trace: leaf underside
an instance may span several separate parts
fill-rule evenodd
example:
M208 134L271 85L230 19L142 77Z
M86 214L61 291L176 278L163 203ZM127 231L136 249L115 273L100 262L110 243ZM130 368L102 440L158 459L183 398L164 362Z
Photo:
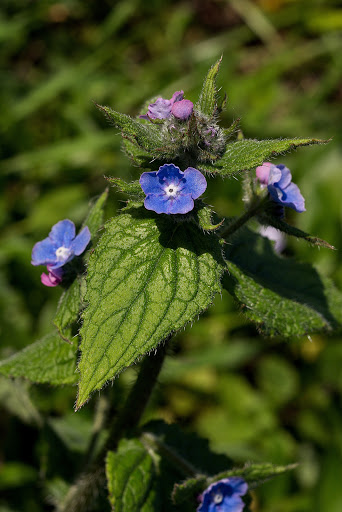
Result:
M290 259L286 259L275 254L269 240L253 232L246 227L237 233L226 247L226 255L228 271L225 275L223 285L237 300L241 305L248 318L255 322L265 334L273 336L278 335L284 337L299 336L316 332L340 329L342 324L342 294L338 291L330 280L321 276L317 270L309 264L299 263Z
M99 389L107 382L140 357L155 348L172 333L182 328L210 305L215 293L220 290L220 279L223 263L219 239L214 234L206 235L191 222L176 222L171 216L157 215L142 208L132 209L127 213L121 214L108 222L104 233L94 253L89 259L86 301L88 305L83 314L81 356L79 367L81 377L79 386L78 407L85 403L93 391Z

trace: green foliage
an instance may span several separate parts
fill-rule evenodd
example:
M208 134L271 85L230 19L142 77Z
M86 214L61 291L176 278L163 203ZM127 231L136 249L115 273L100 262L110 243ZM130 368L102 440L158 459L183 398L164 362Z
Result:
M217 109L217 94L216 79L222 59L222 56L210 69L204 81L201 93L198 101L195 106L195 110L197 110L209 118L213 118Z
M304 264L277 256L274 252L268 239L254 233L245 227L230 239L230 243L226 245L227 272L224 278L224 287L238 300L247 316L257 324L263 332L269 335L277 335L285 337L299 336L314 332L335 330L341 328L342 296L332 283L309 264Z
M306 146L314 144L323 144L328 141L313 139L301 139L290 139L260 140L245 139L227 144L225 152L221 158L213 164L206 163L198 165L200 170L218 174L222 176L231 176L237 174L242 171L246 171L254 169L269 159L285 153L301 146Z
M108 196L108 188L95 200L94 200L84 221L82 225L82 228L86 226L89 228L91 234L93 245L96 238L99 230L102 226L104 221L104 210L105 206Z
M54 323L58 330L61 337L68 341L72 335L70 328L78 319L82 305L81 294L82 296L82 283L83 279L80 277L76 277L72 284L63 292L59 301L56 314L54 319Z
M151 454L138 439L122 439L116 452L108 452L106 462L106 469L109 493L113 511L118 512L149 512L153 510L157 510L158 504L156 501L155 481L157 472L158 459L156 454Z
M49 383L53 385L73 384L77 382L78 377L75 372L76 368L76 359L77 339L73 340L71 345L62 340L57 332L53 332L7 359L0 362L0 374L9 377L23 377L35 383Z
M81 353L79 368L81 374L77 406L80 407L94 390L98 389L145 353L155 348L172 333L183 327L211 304L214 294L220 290L219 282L223 264L219 239L214 235L205 235L192 224L174 221L168 217L155 215L141 208L131 210L114 218L107 223L105 231L95 251L89 258L86 301L88 305L83 314Z
M265 212L258 216L258 220L263 224L272 226L287 234L298 238L302 238L313 245L319 246L327 248L334 250L335 248L330 244L326 241L308 234L301 230L297 228L290 225L283 220L274 216L270 215L266 212Z
M168 144L170 144L170 140L164 140L159 128L151 123L145 124L130 117L124 114L117 112L106 106L96 105L105 115L114 127L118 128L122 131L122 135L130 141L151 155L159 158L171 156L173 155L172 147L168 148Z
M115 186L121 192L125 193L129 195L141 197L145 197L145 195L142 190L141 186L138 180L128 183L123 180L119 178L113 177L107 177L107 180Z
M202 201L198 201L195 210L195 216L199 226L205 231L209 232L218 230L218 228L223 224L224 220L221 221L216 224L213 224L213 212L209 206L205 205Z
M0 400L1 406L19 418L25 423L36 426L41 426L42 420L41 416L30 396L28 383L24 382L19 379L10 380L0 376Z

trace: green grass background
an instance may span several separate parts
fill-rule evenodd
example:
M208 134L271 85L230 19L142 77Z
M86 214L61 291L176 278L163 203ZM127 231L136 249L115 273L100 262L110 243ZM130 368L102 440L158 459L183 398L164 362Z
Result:
M44 288L40 282L41 269L30 266L31 246L46 236L52 224L66 217L80 225L91 198L99 194L106 184L104 174L135 180L139 173L122 154L120 135L109 126L94 106L94 101L135 116L144 100L158 94L169 99L174 91L184 89L186 98L196 101L206 69L223 54L218 84L229 100L221 121L226 126L239 117L246 138L311 137L332 139L328 146L305 148L276 161L287 163L306 200L307 213L288 212L289 220L304 230L329 241L337 248L335 252L308 246L302 241L288 240L286 255L314 263L342 288L341 247L342 193L342 10L337 0L177 0L59 1L2 0L0 10L0 123L1 141L0 184L0 311L1 359L48 333L61 290ZM315 336L289 342L265 339L245 319L225 292L197 324L177 336L173 346L175 355L166 365L145 419L161 417L208 438L214 450L224 452L238 461L268 461L278 464L301 462L296 471L266 484L255 492L253 512L340 512L342 508L342 345L340 336ZM78 469L87 445L96 398L76 415L72 411L76 388L57 389L0 379L0 512L37 512L53 510L52 505ZM242 210L240 181L210 179L205 199L223 216L237 215ZM131 370L125 372L110 390L113 401L121 401L135 373ZM107 214L122 206L124 197L111 191Z

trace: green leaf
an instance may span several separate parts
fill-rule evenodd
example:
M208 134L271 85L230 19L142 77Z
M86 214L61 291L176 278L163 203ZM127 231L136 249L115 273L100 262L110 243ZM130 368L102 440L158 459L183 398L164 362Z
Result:
M79 376L75 373L76 367L76 357L77 341L74 340L72 346L61 339L57 332L53 332L7 359L0 362L0 374L9 377L24 377L35 383L49 383L54 385L73 384L77 382Z
M211 208L206 205L201 201L198 201L199 207L195 209L196 220L201 228L205 231L216 231L224 223L224 219L217 223L218 224L213 224L212 218L214 213Z
M125 137L123 139L123 149L127 156L131 159L132 163L141 168L147 169L151 168L151 155Z
M31 400L29 393L29 383L23 381L19 379L9 379L4 377L0 377L0 402L2 407L7 409L12 414L16 416L25 423L40 426L42 425L42 419L39 412Z
M54 319L54 323L58 330L61 337L65 340L70 342L71 335L70 328L78 319L82 305L82 280L81 276L77 276L76 278L69 288L64 291L59 301L56 314Z
M138 180L128 183L121 179L122 178L111 177L107 177L106 179L115 186L116 186L119 191L125 193L129 195L141 197L145 197L145 195Z
M316 144L324 144L329 141L314 139L299 139L284 139L266 140L260 141L252 139L245 139L235 142L226 144L226 150L221 159L212 164L207 163L203 164L199 164L198 168L204 171L214 173L218 173L223 176L229 176L234 175L242 171L247 171L255 168L271 158L281 155L300 146L306 146Z
M157 457L151 455L140 441L136 439L122 439L116 452L108 452L106 460L106 471L111 505L114 512L150 512L157 509L155 505L156 495L154 487L156 476L156 471Z
M241 476L248 484L250 489L254 488L268 480L276 476L283 474L296 468L298 464L292 464L284 466L279 466L268 463L262 463L252 464L248 463L242 468L230 469L230 470L222 472L207 480L207 486L223 478L229 478L233 476Z
M289 235L304 239L311 244L327 248L333 250L336 248L324 240L317 237L312 236L305 232L299 229L288 224L283 220L274 216L270 215L269 216L266 212L258 216L258 219L261 224L268 225L272 226L277 229L284 232Z
M199 475L188 479L180 483L176 483L173 489L172 494L172 499L175 505L178 505L187 501L195 503L196 497L203 492L203 491L207 486L207 477L203 475Z
M161 130L156 126L151 123L145 124L130 117L130 116L117 112L106 106L96 105L105 115L112 125L121 130L124 137L134 143L147 152L155 156L162 156L164 152L162 148L165 144L161 134Z
M231 237L230 243L226 245L226 255L228 272L224 276L223 286L238 300L247 316L259 326L264 333L272 336L279 335L284 337L299 336L314 332L329 331L341 328L342 320L342 294L338 291L330 280L320 275L318 271L310 265L297 262L293 260L280 257L275 254L269 240L253 232L245 227Z
M106 188L104 192L94 201L89 211L89 212L84 221L82 227L88 226L93 240L97 234L98 230L102 227L104 220L104 208L106 201L108 197L108 188Z
M155 348L172 333L179 330L205 310L212 302L214 294L220 290L220 277L223 270L220 239L214 234L206 235L192 223L175 221L172 216L158 215L138 207L118 216L109 221L97 247L89 259L86 300L88 305L83 314L81 357L79 368L81 375L77 406L84 404L94 390L98 389L145 353Z
M210 69L204 81L201 93L198 101L194 109L196 110L212 119L217 109L217 98L216 79L222 59L222 56Z

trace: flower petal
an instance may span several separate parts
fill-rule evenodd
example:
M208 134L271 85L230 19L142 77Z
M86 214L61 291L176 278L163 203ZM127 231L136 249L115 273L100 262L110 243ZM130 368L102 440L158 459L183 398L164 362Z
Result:
M75 237L76 232L74 223L68 219L66 219L59 222L53 226L49 234L49 237L56 246L56 248L63 246L65 247L69 247L71 242Z
M169 100L171 104L171 106L175 103L180 101L183 100L184 92L185 91L176 91L173 95L171 99Z
M174 199L169 199L167 202L167 209L166 213L169 214L185 214L192 210L194 207L194 201L190 194L181 194Z
M52 240L48 237L43 240L36 243L32 249L32 253L31 264L35 266L40 265L48 265L56 263L57 259L56 254L56 248L51 241Z
M305 200L301 193L300 192L299 188L296 184L292 183L284 190L284 193L285 197L284 197L282 202L287 206L292 208L296 211L300 213L306 211L305 206Z
M157 177L157 171L153 171L151 172L146 172L142 173L141 178L140 176L139 182L141 186L144 193L147 194L160 194L162 190L162 188L159 180Z
M165 99L161 98L158 98L155 103L150 104L148 108L148 116L152 119L164 119L170 117L172 104L171 104L170 100Z
M189 166L184 172L185 184L183 188L183 193L191 194L192 199L196 199L203 194L207 187L207 183L206 179L202 173L196 169Z
M167 184L172 182L176 182L176 184L184 177L184 173L180 170L180 168L171 163L172 164L165 164L159 167L159 169L157 172L157 177L162 180L165 180L166 185Z
M167 196L164 194L148 194L146 198L145 197L144 205L147 210L151 210L154 211L159 214L164 213L168 213L167 208L167 201L168 203Z
M280 187L278 188L285 189L291 183L292 177L290 170L284 165L282 164L277 165L277 167L281 172L281 177L280 181L277 182L277 185Z
M271 168L275 165L269 162L264 162L262 165L257 167L256 170L256 175L262 185L268 185L269 181L269 177Z
M87 246L91 238L91 235L88 227L86 225L81 231L74 239L71 243L70 247L73 252L76 256L78 256L83 253Z
M182 120L186 120L187 119L192 115L193 109L193 103L189 100L184 99L182 100L177 102L172 105L171 113L177 118Z

